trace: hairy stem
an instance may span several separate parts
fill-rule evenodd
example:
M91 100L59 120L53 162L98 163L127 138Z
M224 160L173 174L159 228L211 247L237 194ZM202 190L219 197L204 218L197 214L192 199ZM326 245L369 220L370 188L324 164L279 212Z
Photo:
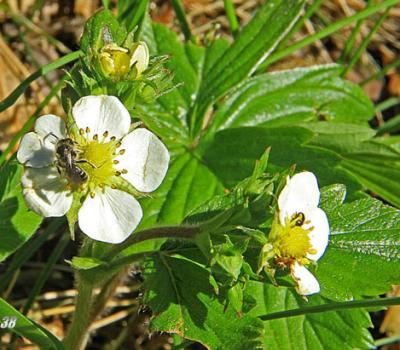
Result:
M64 342L66 350L79 350L84 349L88 339L89 335L89 328L93 318L92 315L93 298L94 290L93 285L87 284L82 280L78 278L78 284L76 304L73 319Z
M127 268L125 268L110 278L103 281L99 294L94 286L83 278L77 277L78 283L78 290L74 315L67 335L64 341L66 350L82 350L86 348L90 333L92 324L103 311L108 301L114 294L117 287L127 272Z
M133 234L126 240L122 243L114 246L107 254L103 259L106 261L116 256L115 255L134 244L136 244L148 240L162 238L192 239L200 232L200 228L196 226L168 226L166 227L162 227L149 229L137 232Z

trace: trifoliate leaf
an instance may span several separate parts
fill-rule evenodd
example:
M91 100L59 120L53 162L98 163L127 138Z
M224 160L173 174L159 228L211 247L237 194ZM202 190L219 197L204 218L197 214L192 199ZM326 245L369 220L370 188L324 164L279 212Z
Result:
M272 350L290 349L303 350L337 350L370 349L374 348L373 340L367 328L372 326L368 313L364 310L356 309L357 310L334 311L297 316L264 321L265 331L264 345L265 349ZM248 315L257 316L264 316L275 312L300 309L304 307L321 305L326 304L326 300L317 295L310 296L308 303L292 289L254 282L249 282L245 291L245 304L249 309L244 308Z
M385 205L379 201L371 198L367 198L332 208L327 211L331 233L327 251L318 263L316 274L321 286L321 295L338 300L349 300L355 297L366 296L375 296L383 293L391 289L391 285L400 283L400 211Z
M162 256L153 260L147 267L147 293L145 298L146 304L150 306L155 316L151 323L151 330L176 333L185 338L197 341L201 343L211 350L222 350L263 349L262 341L263 333L263 327L262 322L252 317L247 316L239 317L230 305L225 311L225 305L219 301L209 280L210 272L195 262L177 257Z

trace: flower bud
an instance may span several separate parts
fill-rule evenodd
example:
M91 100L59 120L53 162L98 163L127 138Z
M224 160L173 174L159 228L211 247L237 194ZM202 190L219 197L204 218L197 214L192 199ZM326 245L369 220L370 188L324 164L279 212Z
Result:
M135 68L137 73L136 76L140 76L142 72L146 70L149 64L149 51L147 46L145 42L139 42L132 48L132 52L130 62L130 67L134 67Z
M118 46L114 43L108 44L103 47L100 52L99 57L100 66L103 72L106 76L117 80L122 78L132 71L132 74L128 76L135 78L139 77L147 68L149 63L149 52L147 46L144 42L137 42L130 49Z
M105 75L110 77L121 78L129 72L130 64L130 59L129 50L118 46L113 43L107 45L102 48L99 57L100 65L102 70Z

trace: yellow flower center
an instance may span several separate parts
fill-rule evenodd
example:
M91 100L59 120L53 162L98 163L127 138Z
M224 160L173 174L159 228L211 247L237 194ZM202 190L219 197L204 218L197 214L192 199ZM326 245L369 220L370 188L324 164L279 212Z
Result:
M104 184L115 174L115 170L113 166L113 159L115 156L115 152L116 148L114 143L103 143L93 140L82 146L81 147L82 153L80 158L86 161L79 166L85 171L88 176L90 182L96 187L102 184Z
M273 241L274 251L277 258L285 261L287 258L296 260L302 264L308 264L307 253L315 254L315 249L313 249L310 240L309 234L315 227L304 228L304 224L308 224L311 222L306 221L305 214L301 213L294 213L291 218L286 218L284 226L279 223L279 220L275 220L274 227Z
M74 141L75 145L74 153L71 153L72 159L72 168L64 171L69 182L71 189L75 191L88 191L93 198L96 190L108 186L115 188L115 176L128 173L126 169L116 170L115 165L120 162L115 157L124 154L125 150L120 148L121 142L114 137L108 138L108 134L107 130L100 138L97 134L90 138L89 135L90 129L86 127L86 131L80 128L79 133ZM72 177L71 173L79 173L79 176Z

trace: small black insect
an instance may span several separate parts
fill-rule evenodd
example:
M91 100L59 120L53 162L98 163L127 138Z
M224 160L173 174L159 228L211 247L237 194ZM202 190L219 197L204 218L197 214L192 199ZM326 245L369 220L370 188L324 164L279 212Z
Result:
M45 137L52 136L57 139L56 148L56 163L57 169L59 173L63 172L67 177L70 182L78 185L86 182L88 178L87 174L76 164L78 163L82 163L87 161L78 159L79 151L76 147L77 143L73 140L69 138L59 139L55 134L51 133Z
M86 182L88 178L87 174L76 163L87 162L84 160L79 160L77 159L79 152L76 148L77 143L73 140L69 138L59 139L56 144L56 164L60 174L62 169L70 182L78 185Z
M301 227L305 222L305 217L304 213L300 212L296 212L292 217L292 222L294 221L295 226L299 226Z

